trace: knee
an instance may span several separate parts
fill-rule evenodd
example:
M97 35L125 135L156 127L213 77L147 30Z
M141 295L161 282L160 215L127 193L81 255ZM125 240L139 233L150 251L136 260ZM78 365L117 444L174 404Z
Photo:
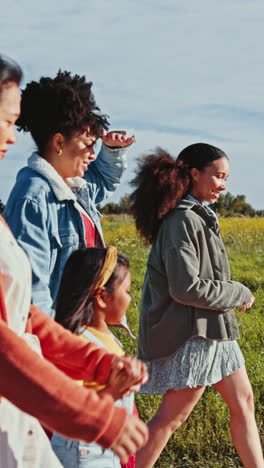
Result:
M233 401L229 408L231 413L237 415L243 415L246 417L251 414L254 414L255 409L254 408L254 397L251 388L244 392L240 395L238 397L234 403Z
M188 418L190 413L188 412L183 412L173 417L170 415L161 414L157 414L155 418L156 420L156 424L158 424L162 429L167 431L171 434L175 432Z

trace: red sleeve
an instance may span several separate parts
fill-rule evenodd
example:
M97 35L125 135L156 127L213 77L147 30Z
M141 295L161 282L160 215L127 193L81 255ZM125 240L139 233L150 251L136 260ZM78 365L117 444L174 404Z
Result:
M88 381L95 381L102 384L107 381L111 370L112 362L115 356L100 348L92 343L88 343L76 336L56 322L51 318L42 312L35 306L31 306L31 317L32 333L38 336L41 346L42 352L46 359L53 363L57 367L72 378L81 379Z
M110 396L100 396L95 392L82 387L77 384L44 358L31 349L25 341L14 332L8 328L4 321L0 319L0 367L1 371L0 388L0 394L22 410L36 417L47 427L68 437L88 441L95 440L104 447L109 447L117 440L124 426L127 414L124 409L116 407ZM92 375L96 365L102 365L103 359L103 354L98 354L93 346L86 347L86 352L80 352L84 342L80 339L79 354L74 354L74 342L78 349L79 341L76 336L73 340L66 340L66 351L60 353L66 360L66 354L70 352L70 343L72 343L72 352L77 360L86 353L86 363L88 368L91 362L93 372L86 371L88 376ZM53 332L52 328L53 323L52 319L47 321L42 319L39 312L33 311L33 329L39 329L41 342L48 340L49 334ZM56 346L51 338L51 351L47 351L48 343L44 346L45 352L48 356L62 345L61 339L64 343L64 333L55 327L56 331L55 335L61 343ZM51 326L51 331L43 331L42 322ZM75 366L72 361L70 368Z

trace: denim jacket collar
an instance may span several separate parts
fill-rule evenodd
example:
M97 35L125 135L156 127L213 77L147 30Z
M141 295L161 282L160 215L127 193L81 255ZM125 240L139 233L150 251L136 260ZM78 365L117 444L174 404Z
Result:
M86 185L85 180L80 177L68 178L65 181L49 162L42 157L36 152L34 151L28 160L28 167L32 169L47 179L51 186L54 193L56 197L59 201L67 200L71 200L76 201L76 196L71 189L75 188L79 189Z

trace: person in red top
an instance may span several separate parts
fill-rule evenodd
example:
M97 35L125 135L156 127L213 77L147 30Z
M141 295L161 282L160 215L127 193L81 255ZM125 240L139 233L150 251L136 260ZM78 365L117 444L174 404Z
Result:
M125 462L129 455L141 447L147 441L147 429L144 423L121 408L115 407L112 397L108 395L99 396L93 391L79 386L69 378L91 380L106 384L113 370L127 373L131 385L144 381L146 377L146 370L143 364L129 357L115 357L91 343L87 343L62 327L36 307L30 304L31 292L31 270L28 260L1 217L0 226L0 365L1 372L0 385L0 468L28 467L37 468L41 466L59 467L60 463L52 454L47 437L36 419L37 417L45 427L62 434L89 442L95 440L103 447L110 448ZM4 158L9 144L15 143L14 124L20 112L20 98L18 86L23 75L19 66L10 60L0 56L0 159Z

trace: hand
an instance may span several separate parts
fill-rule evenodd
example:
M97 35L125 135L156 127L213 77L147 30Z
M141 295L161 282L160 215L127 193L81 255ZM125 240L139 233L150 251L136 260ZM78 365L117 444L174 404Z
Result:
M127 360L131 366L131 370L124 367L124 362L117 361L112 367L112 371L108 380L106 386L100 393L107 393L111 395L115 401L122 397L122 396L131 392L138 392L142 383L146 382L148 376L147 371L145 364L141 361L136 359L131 356L125 356L125 364Z
M123 369L126 373L128 379L129 378L130 385L136 386L145 383L148 379L148 373L146 365L141 361L132 356L126 355L119 357L117 355L112 363L112 371L115 369L119 370ZM138 391L131 387L130 387L130 391Z
M118 131L113 131L106 133L105 131L103 132L101 137L104 143L108 146L112 148L121 148L129 146L135 141L134 137L126 137L126 132L122 130Z
M238 308L238 312L243 312L252 307L253 304L255 300L255 297L252 295L248 303Z
M128 376L124 368L120 370L117 366L112 371L108 380L105 388L97 392L101 394L110 394L113 398L115 400L122 398L124 394L130 393L132 391L139 391L141 385L133 385L134 381L134 377Z
M132 415L128 415L126 423L121 433L119 438L111 448L116 454L120 459L121 463L126 463L130 455L136 452L146 444L148 440L148 429L145 423L137 417Z

